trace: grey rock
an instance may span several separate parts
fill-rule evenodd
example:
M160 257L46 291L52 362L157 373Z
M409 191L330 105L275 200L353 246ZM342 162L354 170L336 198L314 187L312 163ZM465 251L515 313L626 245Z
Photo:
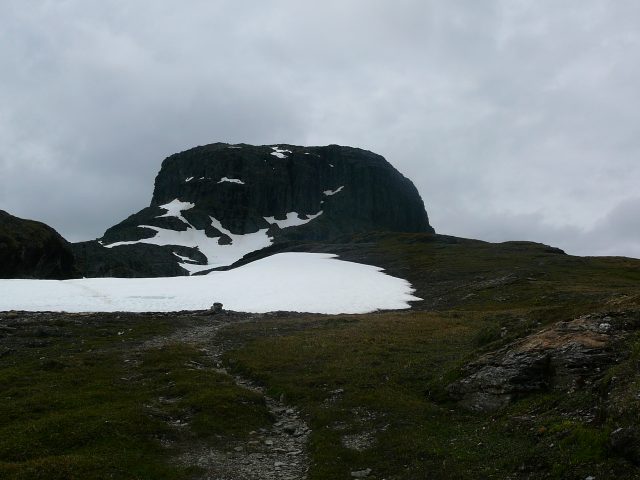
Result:
M293 434L295 433L297 429L297 425L293 424L285 424L282 428L283 431L289 434Z
M615 345L626 338L630 332L640 329L640 319L636 313L615 312L608 315L602 314L589 315L557 324L512 343L463 367L464 377L447 387L448 393L464 407L476 411L494 411L506 405L513 400L527 394L551 389L571 391L580 386L591 384L601 377L606 368L620 360Z
M352 471L351 473L351 477L356 478L365 478L369 476L371 474L372 470L369 468L366 469L358 471Z
M626 459L636 465L640 465L640 431L635 427L632 426L628 427L622 427L614 430L610 435L610 439L609 441L611 452Z

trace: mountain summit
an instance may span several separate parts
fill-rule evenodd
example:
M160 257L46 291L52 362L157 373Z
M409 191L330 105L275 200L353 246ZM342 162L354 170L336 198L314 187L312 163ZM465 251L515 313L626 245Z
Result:
M76 246L76 253L81 259L88 276L147 276L192 274L231 265L246 255L276 243L314 241L329 241L340 236L373 231L416 232L434 232L416 187L381 156L361 149L332 145L321 147L305 147L289 145L256 146L241 144L214 143L172 155L165 159L155 181L155 188L150 206L108 229L98 242L85 242Z

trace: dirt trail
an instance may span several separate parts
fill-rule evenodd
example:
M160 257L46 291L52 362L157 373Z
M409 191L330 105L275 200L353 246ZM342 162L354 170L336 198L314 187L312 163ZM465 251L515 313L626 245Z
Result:
M286 480L299 480L306 479L309 466L307 447L310 430L295 407L284 403L279 399L269 397L261 387L248 380L229 373L222 366L221 357L229 345L225 345L218 334L220 330L233 323L246 322L255 318L251 315L239 318L222 313L206 317L207 323L185 327L167 336L156 337L144 343L142 349L159 348L170 343L185 343L196 346L211 360L217 372L231 376L238 386L261 394L265 398L266 406L275 420L270 428L252 432L248 440L229 443L223 448L215 448L203 442L186 448L172 443L171 447L183 452L176 460L187 466L198 466L206 472L199 478L203 480L269 480L273 479ZM175 428L188 428L188 424L181 424Z

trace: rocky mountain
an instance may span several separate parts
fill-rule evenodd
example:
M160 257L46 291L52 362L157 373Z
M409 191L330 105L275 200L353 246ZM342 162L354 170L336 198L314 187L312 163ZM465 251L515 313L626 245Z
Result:
M381 156L361 149L332 145L321 147L306 147L287 145L255 146L240 144L215 143L172 155L164 160L155 181L155 187L150 206L108 229L99 241L76 244L74 250L85 276L167 276L200 273L229 266L247 255L272 245L290 242L327 241L346 235L377 231L433 233L423 202L415 186Z
M78 276L78 272L75 266L74 257L70 245L52 228L40 222L18 218L0 209L0 278L68 279Z

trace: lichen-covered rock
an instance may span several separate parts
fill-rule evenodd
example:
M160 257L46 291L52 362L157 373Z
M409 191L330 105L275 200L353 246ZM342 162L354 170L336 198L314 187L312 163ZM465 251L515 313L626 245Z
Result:
M18 218L0 210L0 278L67 279L77 277L78 273L75 267L74 257L69 244L52 228L40 222Z
M640 329L640 318L636 312L613 312L608 314L592 314L569 321L561 322L510 344L465 366L463 378L449 385L448 392L465 407L475 411L492 411L504 406L512 400L526 394L551 389L569 391L591 384L602 376L606 368L621 361L623 349L615 348L633 331Z

